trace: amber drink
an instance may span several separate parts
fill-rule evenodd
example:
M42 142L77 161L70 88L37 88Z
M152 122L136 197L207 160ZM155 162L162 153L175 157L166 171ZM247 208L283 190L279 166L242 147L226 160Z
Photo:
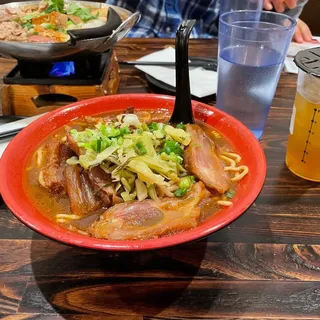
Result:
M295 174L305 179L320 182L320 48L302 51L297 54L295 61L299 69L296 98L294 103L289 131L289 136L286 157L286 163L289 169Z

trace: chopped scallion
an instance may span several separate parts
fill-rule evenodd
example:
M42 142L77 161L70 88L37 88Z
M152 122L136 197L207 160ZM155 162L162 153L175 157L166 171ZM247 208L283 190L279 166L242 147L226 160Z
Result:
M194 176L187 176L185 177L184 177L180 180L179 185L179 189L186 190L188 190L192 185L195 181L195 180Z
M127 127L122 127L124 128L120 128L120 135L124 135L129 134L131 133L129 128Z
M187 192L187 189L177 189L174 194L175 196L180 198L184 196Z
M158 124L159 123L153 122L147 126L149 127L150 131L155 131L159 129Z
M177 124L176 128L184 130L186 130L186 125L182 123L178 123L180 124Z
M225 194L225 195L228 199L232 199L235 195L236 194L235 190L231 189L229 189Z
M164 152L169 155L172 153L173 153L181 157L183 157L184 151L181 147L179 143L175 141L169 140L167 141L166 141L161 152Z
M147 151L143 143L138 141L136 144L137 152L138 150L139 155L146 155L147 153Z
M122 145L124 141L123 137L119 137L117 141L118 146L119 145Z

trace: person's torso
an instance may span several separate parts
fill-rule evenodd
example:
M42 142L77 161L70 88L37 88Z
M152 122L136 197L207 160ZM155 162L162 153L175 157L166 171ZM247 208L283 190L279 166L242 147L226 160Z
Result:
M107 0L106 3L119 6L127 9L132 12L140 11L142 17L138 23L134 26L129 35L131 37L162 37L166 38L175 36L175 32L180 22L185 19L196 19L197 21L190 37L202 37L206 38L218 35L217 34L217 25L219 10L218 0L161 0Z

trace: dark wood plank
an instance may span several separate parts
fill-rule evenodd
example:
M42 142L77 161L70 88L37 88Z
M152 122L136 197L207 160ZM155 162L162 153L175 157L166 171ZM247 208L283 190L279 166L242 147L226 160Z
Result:
M8 314L15 313L18 308L28 281L30 276L24 275L16 275L12 276L4 275L0 275L0 319L2 314Z
M190 279L161 279L98 277L89 277L85 276L56 278L48 277L39 277L29 282L18 311L22 313L51 313L55 310L61 314L79 313L115 315L135 315L154 316L166 318L175 317L175 319L207 319L218 317L244 317L259 319L264 317L268 318L295 317L318 318L320 310L320 304L319 283L295 281L284 283L280 281L222 281Z
M195 319L198 320L222 320L220 319L227 320L247 320L258 319L256 318L240 316L238 317L220 316L210 315L210 317L205 316L200 318ZM280 316L282 317L277 316L273 316L267 317L267 314L262 317L257 318L260 320L274 319L279 320L302 320L300 319L306 320L310 320L319 319L317 318L312 318L306 317L304 316L303 318L299 317L300 318L289 316ZM175 320L180 319L174 316L172 317L164 316L166 317L156 316L151 316L153 317L146 316L148 317L143 317L143 320Z
M5 240L0 248L0 255L2 262L0 266L0 274L6 274L33 275L37 277L48 276L60 277L64 276L75 277L79 275L94 276L105 276L115 278L189 278L223 280L295 280L320 281L320 245L308 245L244 244L208 243L204 241L192 243L177 247L147 252L123 253L112 253L88 250L79 248L73 248L53 241Z
M20 314L5 315L0 319L5 320L66 320L88 320L86 319L95 320L175 320L180 319L175 316L142 316L130 316L116 315L116 316L104 314L100 315L92 314L72 314L74 315L66 314L62 314L58 315L54 314L46 314L18 313ZM201 317L202 320L221 320L219 319L228 320L251 320L254 318L234 317L229 317L213 316L209 318L207 317ZM299 320L302 318L290 317L280 317L259 318L259 320L275 319L278 320ZM304 320L313 320L316 318L309 318L303 317Z
M143 316L133 316L111 315L101 314L103 315L90 314L90 319L88 314L61 314L61 315L53 313L54 314L28 313L21 313L17 314L10 314L0 317L3 320L66 320L64 319L71 320L89 320L87 319L94 320L144 320Z
M38 239L46 239L41 235L33 231L27 227L16 218L6 206L3 202L0 206L0 239L29 239L33 238Z

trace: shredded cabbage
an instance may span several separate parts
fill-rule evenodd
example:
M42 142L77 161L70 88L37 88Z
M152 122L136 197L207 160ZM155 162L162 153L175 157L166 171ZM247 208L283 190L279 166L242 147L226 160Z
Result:
M186 175L186 171L183 165L184 148L191 142L190 136L185 130L185 125L180 124L178 128L162 123L154 122L148 125L141 123L135 114L117 115L117 120L98 124L94 127L79 131L75 129L69 130L70 134L81 150L81 155L77 158L73 157L68 160L68 164L75 165L79 164L86 170L99 165L106 173L110 174L116 186L116 190L125 202L137 199L141 201L147 198L158 200L160 194L166 189L165 194L174 194L178 197L184 196L194 182L194 178Z

